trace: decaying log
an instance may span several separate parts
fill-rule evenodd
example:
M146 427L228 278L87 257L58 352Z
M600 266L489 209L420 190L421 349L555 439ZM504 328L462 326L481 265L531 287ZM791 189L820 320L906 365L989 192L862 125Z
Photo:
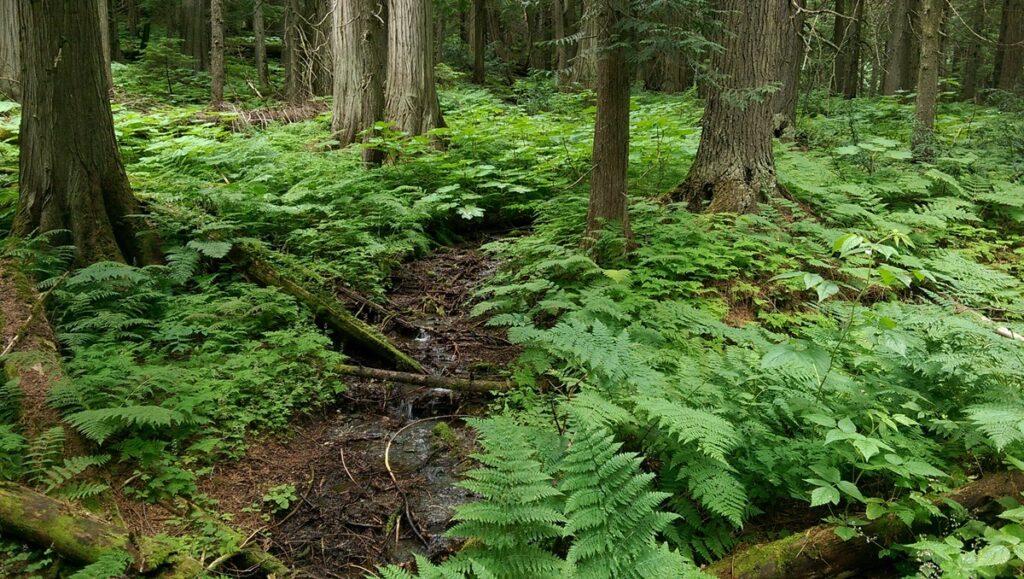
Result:
M706 570L709 574L725 579L810 578L835 577L858 572L863 573L880 566L879 552L888 546L912 539L913 534L926 528L927 523L909 529L894 517L886 515L861 528L862 533L846 542L836 535L834 526L820 525L775 541L742 548L725 558L709 566ZM969 511L974 511L1002 497L1018 494L1024 487L1024 472L1009 472L985 476L965 486L937 498L934 502L938 506L949 500L957 502Z
M84 564L94 563L103 555L112 551L123 551L133 555L133 569L141 573L160 572L161 577L197 577L202 575L203 567L194 559L170 553L168 546L158 539L149 538L133 539L128 530L76 511L72 506L13 483L0 483L0 529L3 533L50 548L67 559Z
M351 365L337 365L334 369L342 374L405 384L416 385L470 392L497 392L510 390L513 386L510 381L502 381L469 379L437 375L418 374L385 370Z
M274 267L267 258L266 251L251 244L236 244L229 255L230 259L251 279L263 285L275 287L296 298L345 341L353 342L366 349L379 358L393 364L398 368L415 372L422 372L423 368L418 362L400 350L375 328L363 322L347 311L333 296L325 295L307 288L282 270Z

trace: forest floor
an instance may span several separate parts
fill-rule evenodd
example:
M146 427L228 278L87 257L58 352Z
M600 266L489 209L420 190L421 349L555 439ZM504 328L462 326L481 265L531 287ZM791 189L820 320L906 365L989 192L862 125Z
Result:
M456 545L442 537L455 506L468 500L470 493L456 486L459 474L468 468L468 457L474 446L473 435L461 419L485 412L485 398L440 389L414 388L353 377L335 407L298 420L287 438L269 437L251 443L245 459L218 467L202 488L243 532L269 535L270 540L264 545L299 571L299 577L361 577L383 562L401 563L411 560L413 552L434 556L450 553ZM499 263L474 244L441 248L427 257L397 269L383 309L352 303L353 309L378 327L433 374L489 379L516 357L520 351L504 338L505 330L488 327L470 315L474 292L497 271ZM294 487L294 495L272 520L260 511L263 496L286 485Z

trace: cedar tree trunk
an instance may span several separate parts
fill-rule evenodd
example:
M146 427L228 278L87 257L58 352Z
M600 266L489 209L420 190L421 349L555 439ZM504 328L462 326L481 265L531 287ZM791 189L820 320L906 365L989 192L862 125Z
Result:
M470 47L473 60L472 82L479 84L485 83L485 53L486 7L485 0L472 0L470 15Z
M597 3L602 0L586 0L585 11L581 25L582 29L580 39L577 45L577 51L572 66L570 78L570 83L587 88L593 88L595 83L597 55L596 51L599 33L599 24L597 16Z
M916 159L928 159L933 155L934 127L937 104L938 89L939 47L939 34L941 27L944 4L944 0L924 0L921 18L922 31L920 63L918 75L915 125L912 140L912 148Z
M629 145L630 67L627 62L625 47L618 36L620 21L628 15L629 0L597 0L597 12L594 16L597 25L597 106L592 157L593 171L591 180L586 239L592 242L599 230L609 224L617 224L628 239L630 233L628 214L627 179Z
M997 50L997 67L995 75L995 86L1001 90L1019 90L1024 79L1024 0L1005 0L1003 10L999 42Z
M802 33L805 16L798 8L804 8L807 0L796 0L796 5L788 2L783 8L783 30L782 61L779 73L781 82L780 90L773 96L774 110L774 129L776 135L780 135L788 128L795 127L799 97L800 79L805 53L805 45Z
M17 101L21 100L21 91L20 70L21 66L20 53L19 5L17 1L6 0L0 3L0 97L5 97Z
M979 77L979 72L984 56L981 39L974 34L970 34L963 66L963 78L960 96L961 100L972 100L976 99ZM974 32L983 36L986 25L986 0L975 0L974 13L971 26Z
M387 69L387 78L385 94L385 119L393 124L398 130L413 135L419 135L444 125L439 105L434 78L432 0L388 0Z
M687 200L691 210L700 210L706 200L710 200L709 212L755 213L762 195L773 192L776 187L776 175L772 148L773 126L773 108L770 97L764 96L776 79L782 56L785 25L782 17L789 0L766 0L752 4L741 0L720 0L726 32L721 42L724 50L713 55L710 68L723 74L724 78L709 90L703 121L703 130L697 155L686 179L673 196Z
M24 104L20 133L20 198L13 229L14 235L25 236L57 230L69 230L79 265L103 260L132 261L139 255L137 240L129 216L139 214L139 206L131 191L116 142L106 86L98 0L35 0L21 4Z
M223 105L225 81L225 55L224 32L223 0L211 0L211 35L212 41L211 60L212 82L212 103L215 108Z
M255 43L254 49L255 55L255 65L257 69L258 77L258 81L261 88L266 88L269 84L269 76L267 60L266 39L263 0L254 0L254 9L252 21Z
M184 54L192 57L194 69L198 71L210 70L211 32L211 27L207 21L206 0L182 0L179 19L180 31L183 42L182 49Z
M385 0L338 0L334 14L334 97L332 128L341 146L346 146L358 140L360 133L372 128L375 123L382 119L384 107L384 79L387 48L385 22L387 16ZM367 149L364 153L364 160L371 164L378 164L381 160L379 151Z

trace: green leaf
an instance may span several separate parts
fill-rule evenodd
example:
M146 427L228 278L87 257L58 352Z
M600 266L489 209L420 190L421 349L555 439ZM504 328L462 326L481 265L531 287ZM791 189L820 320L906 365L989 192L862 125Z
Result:
M836 485L841 491L861 502L865 502L866 499L854 482L846 481L839 481Z
M859 154L861 152L861 148L855 145L845 146L834 149L834 151L837 155L844 156L850 156Z
M985 567L997 566L1005 564L1010 560L1011 556L1009 549L1002 545L988 545L981 550L977 557L977 565Z
M885 515L888 511L886 504L882 502L868 501L866 508L866 517L870 520L875 520Z
M840 500L840 492L833 486L815 488L811 494L811 499L810 506L815 507L827 504L838 504Z
M208 257L215 259L220 259L225 257L233 247L232 243L221 241L197 240L192 240L186 245L190 248Z
M851 527L843 526L839 526L834 529L837 536L839 537L844 541L848 541L859 535L857 529Z

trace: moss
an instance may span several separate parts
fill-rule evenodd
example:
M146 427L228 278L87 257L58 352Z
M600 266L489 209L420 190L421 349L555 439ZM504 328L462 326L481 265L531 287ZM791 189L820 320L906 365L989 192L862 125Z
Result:
M438 446L444 448L452 449L457 447L459 442L458 437L450 425L446 422L440 420L434 427L431 434L433 442Z
M806 536L801 533L796 533L787 537L772 542L751 547L724 561L726 568L731 569L731 577L736 578L771 576L785 576L785 571L795 557L806 549Z

